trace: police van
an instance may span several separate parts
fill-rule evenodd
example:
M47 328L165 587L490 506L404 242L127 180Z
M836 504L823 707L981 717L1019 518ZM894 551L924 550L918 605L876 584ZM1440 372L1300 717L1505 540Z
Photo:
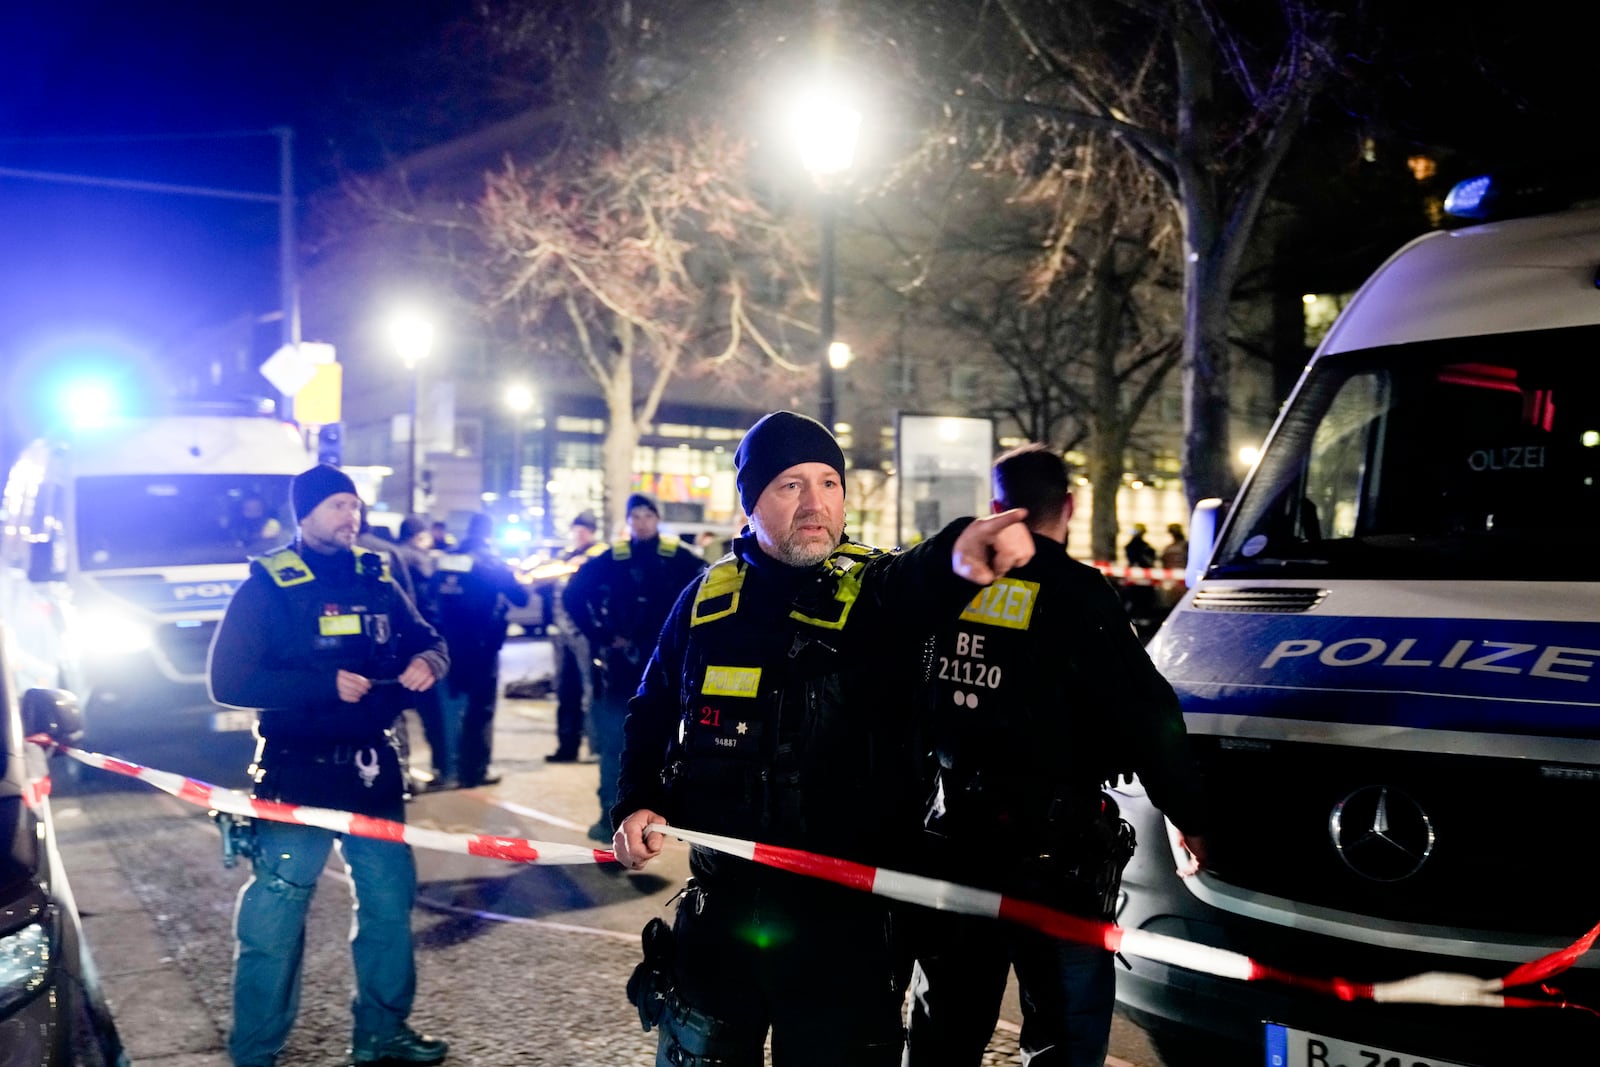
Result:
M17 638L13 669L19 689L59 686L81 696L88 741L135 736L158 724L226 730L250 729L249 714L216 709L205 694L205 671L210 639L233 592L247 575L247 558L285 541L294 533L290 479L315 461L297 427L271 417L209 412L199 408L179 413L114 419L37 439L19 453L0 498L0 616Z
M1494 977L1575 941L1600 921L1591 821L1600 808L1600 552L1591 544L1600 497L1600 209L1577 209L1430 233L1401 248L1360 288L1313 356L1225 518L1214 500L1196 508L1188 590L1147 648L1176 690L1217 804L1208 871L1186 881L1174 876L1175 836L1133 787L1122 805L1144 844L1125 875L1120 924L1233 950L1290 973L1371 983L1435 970ZM1374 1004L1277 984L1210 977L1136 957L1117 985L1122 1009L1159 1035L1207 1033L1255 1046L1254 1062L1283 1067L1547 1064L1600 1061L1600 1020L1579 1010ZM1571 1000L1600 1010L1600 952L1549 982L1561 991L1508 990L1533 1001ZM1192 1041L1164 1040L1177 1064Z

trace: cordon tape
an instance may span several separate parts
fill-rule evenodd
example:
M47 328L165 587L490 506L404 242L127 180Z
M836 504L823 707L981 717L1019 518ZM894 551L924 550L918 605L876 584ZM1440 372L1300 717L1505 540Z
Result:
M1239 953L1086 918L988 890L798 850L651 823L645 832L656 832L755 863L936 910L1004 920L1061 939L1127 953L1177 967L1241 981L1270 981L1346 1001L1518 1008L1570 1008L1600 1015L1590 1007L1567 1000L1545 981L1569 968L1600 939L1600 923L1573 943L1494 978L1447 972L1429 972L1391 981L1373 983L1303 975L1265 964ZM240 792L100 754L59 745L42 735L27 739L91 767L135 778L196 806L238 815L320 827L336 832L404 843L416 847L523 863L565 864L617 862L612 850L497 836L447 833L341 811L256 800ZM29 803L36 805L50 792L47 776L30 784ZM1530 995L1507 994L1525 988Z

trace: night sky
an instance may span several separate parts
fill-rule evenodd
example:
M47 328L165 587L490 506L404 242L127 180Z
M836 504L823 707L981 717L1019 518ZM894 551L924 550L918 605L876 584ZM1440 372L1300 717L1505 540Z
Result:
M336 144L346 160L374 144L383 121L381 103L402 97L427 79L404 64L440 37L439 26L462 13L465 3L343 2L197 2L62 0L47 4L0 4L0 167L276 195L279 181L278 140L265 132L283 124L296 130L297 192L302 196L333 180ZM277 309L277 207L188 195L130 191L0 176L0 232L7 236L0 262L0 359L26 357L75 337L154 352L204 326Z
M445 96L446 77L417 57L449 54L444 28L471 12L469 0L282 0L278 2L59 0L0 5L0 167L275 194L278 177L277 141L264 132L284 123L296 129L297 190L303 197L334 180L337 159L358 169L378 159L402 106ZM80 339L152 353L230 319L277 309L277 207L160 193L123 191L0 176L0 364L33 359L55 346ZM1498 79L1502 67L1535 80L1531 94L1507 91L1432 124L1465 141L1502 130L1587 147L1592 119L1551 115L1553 105L1587 107L1594 94L1584 85L1593 39L1567 5L1552 19L1503 14L1497 27L1464 21L1478 5L1406 7L1418 56L1481 46L1499 51L1481 70ZM1389 99L1407 98L1413 117L1449 103L1457 87L1420 70L1378 86Z

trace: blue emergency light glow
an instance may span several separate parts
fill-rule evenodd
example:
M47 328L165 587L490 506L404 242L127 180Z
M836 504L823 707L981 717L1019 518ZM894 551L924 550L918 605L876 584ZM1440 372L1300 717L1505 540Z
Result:
M58 391L55 407L63 422L72 429L90 429L102 426L121 413L117 392L107 382L97 379L77 379L64 384Z
M1487 174L1458 182L1447 195L1444 204L1445 213L1462 218L1487 218L1495 198L1496 190L1492 177Z

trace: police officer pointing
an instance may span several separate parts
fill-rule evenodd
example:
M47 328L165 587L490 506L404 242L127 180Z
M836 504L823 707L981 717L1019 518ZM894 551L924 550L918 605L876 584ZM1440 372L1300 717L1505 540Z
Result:
M323 464L296 476L291 493L300 531L295 543L252 561L250 575L233 597L214 638L208 667L211 696L218 704L258 710L254 797L404 821L404 783L390 728L411 693L429 690L449 666L444 643L393 583L382 555L355 547L362 505L349 476ZM409 845L260 819L255 828L254 876L237 898L233 1027L227 1045L235 1067L272 1065L287 1039L298 1003L307 910L329 852L337 843L352 880L356 905L352 949L355 977L353 1063L437 1064L446 1057L446 1044L407 1027L416 981L410 922L417 877Z
M1033 543L1014 515L959 521L906 553L893 555L844 540L844 457L823 425L793 412L776 412L755 423L736 450L736 485L751 522L727 555L685 590L672 609L627 719L613 846L621 863L638 870L661 851L664 836L644 828L663 823L880 864L892 853L893 820L885 816L905 781L895 774L908 706L894 667L931 620L955 616L981 585L1031 556ZM661 1027L657 1065L759 1067L768 1030L775 1067L893 1065L901 1056L903 973L890 911L880 898L695 847L691 854L692 883L680 899L674 929L646 927L647 957L629 987L644 1022Z

